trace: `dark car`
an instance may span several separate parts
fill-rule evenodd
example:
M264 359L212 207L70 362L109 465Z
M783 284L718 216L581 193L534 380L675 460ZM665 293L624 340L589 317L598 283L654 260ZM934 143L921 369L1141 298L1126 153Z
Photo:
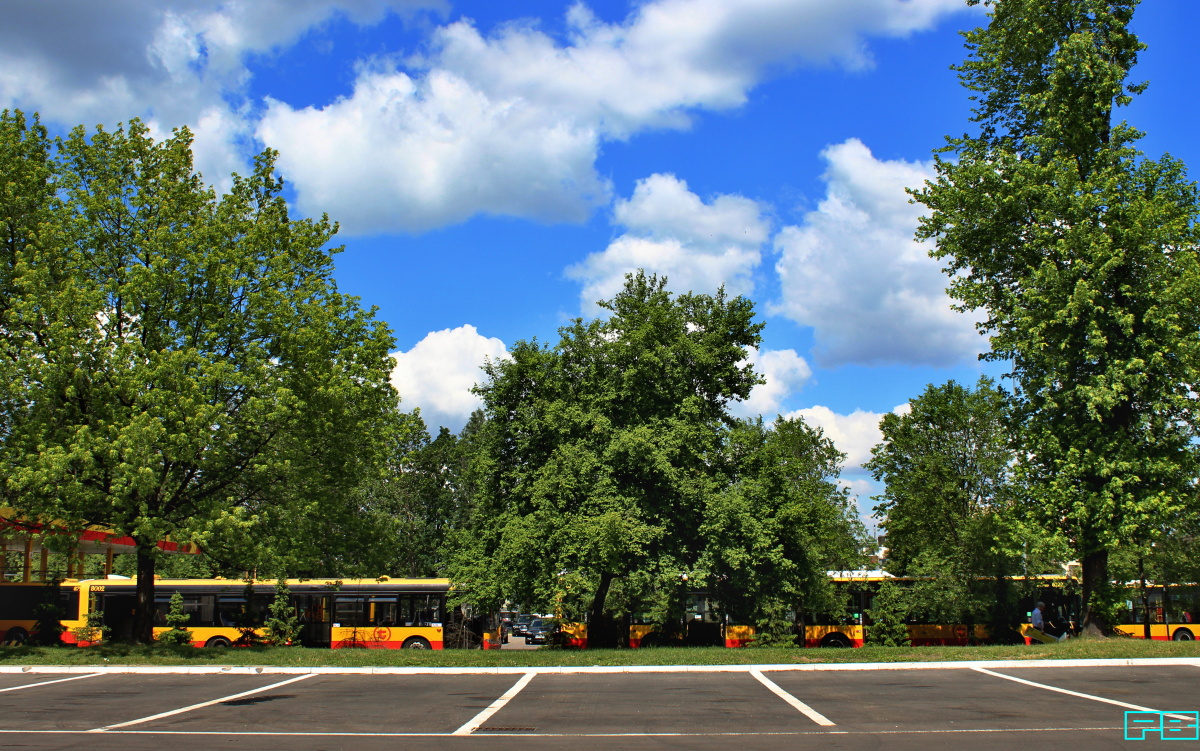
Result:
M537 618L530 622L526 632L525 638L526 644L548 644L554 630L552 622L548 619Z
M512 634L516 636L527 636L527 632L529 625L536 617L529 614L522 614L517 616L512 625Z

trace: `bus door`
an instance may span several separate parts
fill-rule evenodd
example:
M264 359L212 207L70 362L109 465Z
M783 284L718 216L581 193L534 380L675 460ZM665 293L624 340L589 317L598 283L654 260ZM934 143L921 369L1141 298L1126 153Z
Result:
M93 593L97 600L96 609L103 612L102 622L109 630L107 638L114 641L132 641L133 637L134 618L137 605L137 596L135 592L107 592Z
M331 647L331 629L332 625L330 603L330 596L326 594L293 594L293 600L300 618L301 628L300 640L303 646L327 648Z

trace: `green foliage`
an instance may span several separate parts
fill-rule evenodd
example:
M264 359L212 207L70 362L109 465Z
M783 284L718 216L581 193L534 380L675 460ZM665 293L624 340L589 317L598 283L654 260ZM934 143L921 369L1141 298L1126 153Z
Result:
M158 641L179 646L187 646L192 644L192 634L185 627L190 620L190 614L183 612L183 598L181 592L175 591L170 599L168 612L165 617L166 624L171 628L158 636Z
M110 628L103 623L103 611L91 610L85 614L85 625L69 629L76 642L91 643L107 640Z
M879 587L869 608L864 612L870 620L870 625L866 630L866 640L869 645L888 647L910 646L910 639L907 624L907 618L912 611L906 591L892 581L884 581Z
M277 579L274 598L269 608L269 614L265 622L265 627L268 645L276 646L284 646L293 644L298 642L302 628L299 617L291 599L291 594L285 578L281 576Z
M478 601L495 605L507 597L530 603L553 603L558 596L560 572L574 572L592 591L590 611L598 614L615 579L639 571L694 570L703 544L700 531L706 500L719 485L711 459L718 451L729 401L746 398L759 379L745 361L745 347L757 345L762 324L753 322L753 304L743 298L688 294L673 297L661 279L640 274L628 276L624 289L611 300L600 303L608 317L564 326L555 348L523 341L512 346L509 359L486 365L487 381L476 389L484 402L487 421L482 432L481 484L471 534L464 537L453 575Z
M1164 532L1158 520L1196 513L1196 443L1200 412L1196 387L1200 353L1200 258L1197 253L1197 192L1180 162L1168 156L1150 160L1132 146L1142 134L1112 115L1145 87L1125 81L1143 46L1128 27L1137 3L1133 0L1000 0L990 3L989 27L966 34L971 56L959 69L964 86L975 92L977 134L948 139L949 158L937 158L937 179L912 195L929 209L917 237L936 241L935 257L945 260L951 292L964 309L987 311L980 330L991 338L988 358L1010 363L1015 386L1014 418L1020 443L1018 470L1031 492L1044 527L1060 529L1083 564L1085 622L1094 620L1090 602L1108 578L1108 556L1121 539L1148 544Z
M766 642L791 641L793 623L783 615L791 611L832 612L841 603L827 576L827 571L857 568L862 562L861 548L865 534L846 489L837 483L844 457L819 428L811 428L798 418L780 418L767 430L761 420L736 422L728 432L723 455L726 477L722 488L710 495L701 528L705 548L700 567L708 574L707 586L734 623L757 623Z
M337 229L328 219L292 221L270 150L258 156L251 176L234 176L230 192L218 197L193 171L190 134L185 128L158 142L141 122L88 134L82 127L52 145L41 126L7 110L0 117L0 168L6 177L0 206L0 456L8 503L31 518L62 520L75 527L98 523L137 540L141 560L137 637L148 640L157 540L197 541L211 556L248 567L287 558L316 565L358 543L335 531L360 529L352 489L381 468L383 452L396 428L396 395L389 382L393 341L386 327L335 288L330 240Z

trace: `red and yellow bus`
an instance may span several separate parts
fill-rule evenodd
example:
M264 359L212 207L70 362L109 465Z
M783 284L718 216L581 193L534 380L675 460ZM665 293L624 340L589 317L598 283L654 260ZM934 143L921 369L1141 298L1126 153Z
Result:
M287 580L292 606L300 621L299 645L324 648L375 648L442 649L459 640L447 638L447 632L463 625L449 622L446 605L448 579L380 579L338 579ZM275 582L220 579L158 580L155 584L156 613L155 638L168 629L165 618L171 598L177 591L183 598L183 612L190 617L184 627L191 633L193 644L199 647L226 647L262 639L269 606L274 598ZM132 636L136 596L136 580L108 577L104 579L62 582L58 587L62 608L63 642L78 643L78 634L86 632L89 612L99 614L108 640L127 640ZM35 618L31 607L45 596L46 585L0 584L0 602L10 604L0 608L0 628L9 642L20 642L32 635ZM22 617L2 619L5 613Z
M1198 584L1149 585L1144 588L1133 584L1127 586L1127 597L1120 622L1114 627L1116 631L1125 636L1158 640L1193 641L1200 633L1200 588Z

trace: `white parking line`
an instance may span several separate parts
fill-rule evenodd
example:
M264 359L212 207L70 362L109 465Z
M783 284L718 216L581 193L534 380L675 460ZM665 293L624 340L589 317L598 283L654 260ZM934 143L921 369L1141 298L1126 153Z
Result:
M318 674L309 673L255 689L196 704L125 722L93 729L86 732L103 732L139 724L171 716L233 700L313 677Z
M470 735L492 716L502 708L524 688L537 674L536 672L527 672L522 678L503 695L469 721L452 733L451 735L460 736Z
M1023 684L1077 697L1105 703L1130 709L1140 711L1159 712L1160 710L1107 698L1034 682L1028 680L1007 675L978 667L972 667L975 671ZM1168 714L1167 716L1178 719L1195 719L1190 716Z
M769 679L761 671L753 669L748 672L767 688L790 705L821 726L835 726L835 723L796 698Z
M70 681L96 677L104 675L106 673L90 673L92 674L81 675L72 677L47 681L0 689L0 692L15 691L40 686Z

